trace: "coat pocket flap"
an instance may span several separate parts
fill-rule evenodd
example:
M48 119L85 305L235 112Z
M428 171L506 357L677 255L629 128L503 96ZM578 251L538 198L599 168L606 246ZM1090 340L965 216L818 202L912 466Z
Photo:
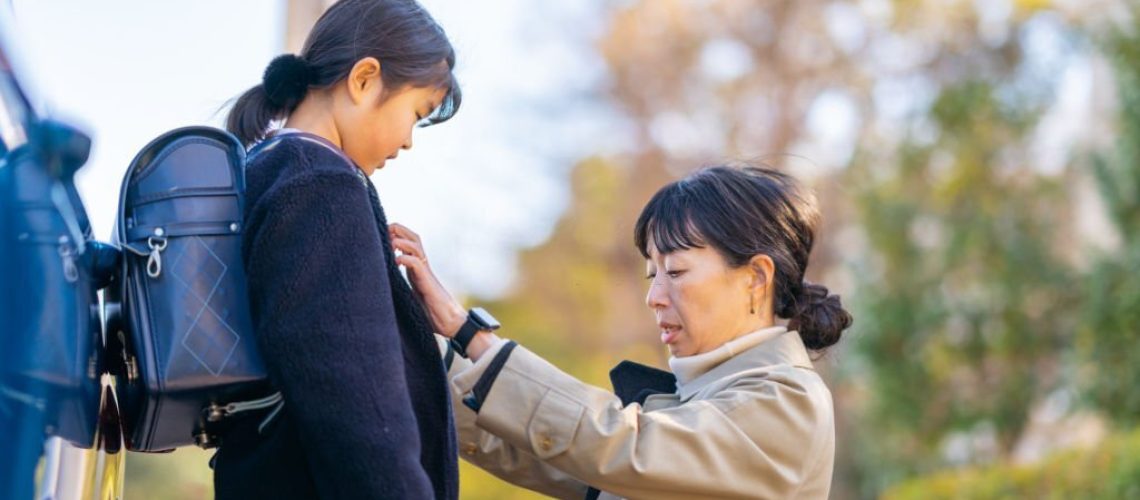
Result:
M528 426L528 437L535 455L541 459L547 459L557 455L567 450L575 436L580 420L585 410L583 406L572 399L554 390L548 390L536 409Z

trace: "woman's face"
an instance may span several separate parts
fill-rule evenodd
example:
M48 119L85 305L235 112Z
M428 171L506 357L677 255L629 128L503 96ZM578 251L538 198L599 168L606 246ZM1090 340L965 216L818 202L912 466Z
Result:
M645 302L654 313L659 328L661 340L675 357L684 357L711 351L729 340L758 329L762 315L751 313L754 309L759 313L762 304L755 302L752 294L757 293L757 275L748 265L735 269L730 267L720 253L709 247L680 250L660 255L651 243L649 249L650 257L647 261L647 278L651 281Z

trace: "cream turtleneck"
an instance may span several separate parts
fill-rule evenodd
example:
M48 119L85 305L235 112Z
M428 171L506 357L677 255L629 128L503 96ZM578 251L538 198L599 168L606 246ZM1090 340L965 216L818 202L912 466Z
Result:
M787 332L787 327L777 325L769 327L735 338L708 352L684 357L670 357L668 361L672 373L676 376L678 388L688 383L738 354Z

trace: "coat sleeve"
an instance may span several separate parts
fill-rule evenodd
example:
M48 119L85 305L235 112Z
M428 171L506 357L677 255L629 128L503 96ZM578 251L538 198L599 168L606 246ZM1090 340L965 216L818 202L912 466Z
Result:
M476 413L460 401L464 395L456 392L456 387L452 384L452 402L461 456L467 461L505 481L555 498L581 500L587 494L587 485L538 458L528 450L510 444L478 427L476 423ZM467 359L457 355L448 355L447 340L437 335L443 357L452 361L447 370L449 379L472 369L482 372L506 341L495 346L486 353L477 366Z
M825 454L820 451L830 437L816 397L793 380L747 379L708 398L654 411L644 411L638 403L623 407L619 399L608 391L584 384L522 347L516 347L500 371L474 419L474 426L502 440L498 447L513 448L517 454L529 454L585 483L618 496L639 498L793 498L802 496L800 489L815 468L812 457ZM453 394L468 395L481 375L478 364L452 378Z
M368 181L349 172L323 172L294 179L269 194L254 210L265 210L251 242L247 264L258 343L272 382L284 394L285 410L294 422L321 498L430 498L433 490L420 462L420 440L406 384L400 340L381 242L363 182Z

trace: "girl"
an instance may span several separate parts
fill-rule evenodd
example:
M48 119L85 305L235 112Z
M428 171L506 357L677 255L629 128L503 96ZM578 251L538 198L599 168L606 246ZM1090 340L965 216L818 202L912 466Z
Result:
M240 418L222 437L214 462L216 498L457 498L456 442L445 375L428 320L397 269L382 207L368 176L412 145L412 127L442 122L453 116L460 104L460 90L452 75L456 55L443 30L414 0L340 0L318 20L299 55L280 56L267 67L262 84L242 94L229 114L226 127L252 149L247 166L243 250L257 340L273 386L284 396L284 406L260 414L260 418ZM282 130L271 127L284 119Z

